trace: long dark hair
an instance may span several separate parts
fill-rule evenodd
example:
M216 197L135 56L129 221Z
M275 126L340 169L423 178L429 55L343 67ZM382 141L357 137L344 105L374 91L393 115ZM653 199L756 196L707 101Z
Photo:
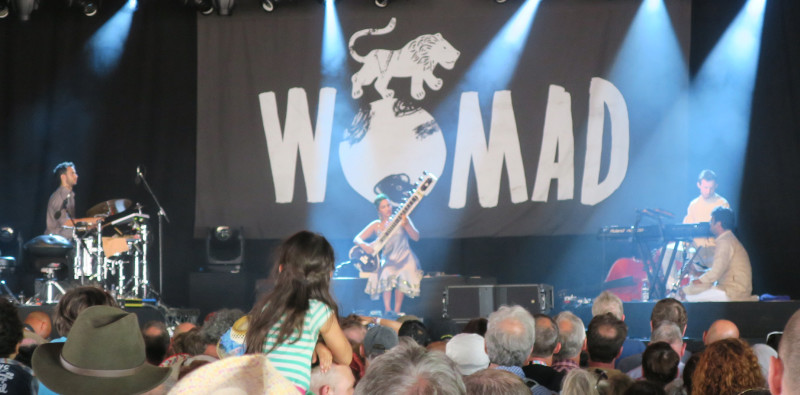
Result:
M305 315L309 308L311 299L317 299L332 309L337 315L337 306L329 290L331 274L335 267L333 249L327 240L321 235L307 231L302 231L293 235L283 242L278 251L278 255L272 270L272 275L275 285L272 291L256 303L248 315L249 326L245 337L246 353L262 353L267 332L283 318L278 333L277 340L269 352L288 340L293 344L300 338L289 339L292 334L302 332Z

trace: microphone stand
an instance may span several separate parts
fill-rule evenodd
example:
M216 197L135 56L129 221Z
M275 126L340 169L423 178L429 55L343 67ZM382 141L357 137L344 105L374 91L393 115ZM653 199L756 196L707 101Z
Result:
M143 173L137 170L137 174L139 178L143 183L146 189L153 199L158 209L158 244L159 266L159 290L157 291L150 289L158 297L164 294L160 293L163 289L163 220L170 222L164 208L160 205L159 201L149 185ZM147 298L147 289L149 282L145 276L144 281L144 288L143 298Z

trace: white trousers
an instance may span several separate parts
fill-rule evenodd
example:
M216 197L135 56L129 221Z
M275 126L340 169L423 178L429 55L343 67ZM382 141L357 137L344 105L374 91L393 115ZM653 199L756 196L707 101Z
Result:
M691 295L685 295L686 301L691 302L727 302L731 299L726 295L725 291L719 288L715 287L710 288L697 294Z

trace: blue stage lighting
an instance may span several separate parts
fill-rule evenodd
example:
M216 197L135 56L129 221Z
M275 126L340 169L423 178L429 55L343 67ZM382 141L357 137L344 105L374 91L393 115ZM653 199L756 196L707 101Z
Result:
M124 5L121 9L99 29L90 39L87 44L87 48L89 55L90 65L93 71L99 75L103 76L109 73L115 69L122 55L124 45L127 40L133 16L133 10Z
M749 133L752 99L759 58L765 0L749 0L729 26L703 63L691 86L691 120L693 145L693 155L698 167L724 167L724 171L718 171L721 185L728 185L730 190L739 191ZM731 203L734 207L739 196L733 196Z
M508 84L515 72L519 58L527 40L540 0L527 0L495 36L494 38L470 67L466 74L462 85L470 90L477 90L481 92L491 92L508 88ZM494 70L493 76L487 76L486 70ZM462 90L456 89L459 95Z

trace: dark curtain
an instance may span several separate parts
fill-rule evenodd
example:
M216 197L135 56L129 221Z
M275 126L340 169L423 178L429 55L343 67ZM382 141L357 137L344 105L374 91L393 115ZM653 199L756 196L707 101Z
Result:
M90 44L127 1L110 0L104 2L99 14L90 18L82 15L78 8L66 8L66 2L46 1L24 23L13 14L0 22L0 148L2 170L0 174L0 223L15 227L27 240L44 232L46 201L57 185L51 169L61 161L75 162L79 177L76 193L77 216L84 216L88 208L107 199L126 198L144 205L144 212L150 215L153 240L150 244L150 279L158 289L157 207L142 185L134 184L137 165L147 169L146 177L171 221L164 224L164 294L166 303L186 304L187 273L192 264L189 258L194 201L194 171L196 116L196 29L195 12L180 1L140 1L138 10L133 15L129 33L112 36L102 51L95 51ZM93 57L121 43L122 50L120 59ZM30 296L32 284L26 281L26 293Z

